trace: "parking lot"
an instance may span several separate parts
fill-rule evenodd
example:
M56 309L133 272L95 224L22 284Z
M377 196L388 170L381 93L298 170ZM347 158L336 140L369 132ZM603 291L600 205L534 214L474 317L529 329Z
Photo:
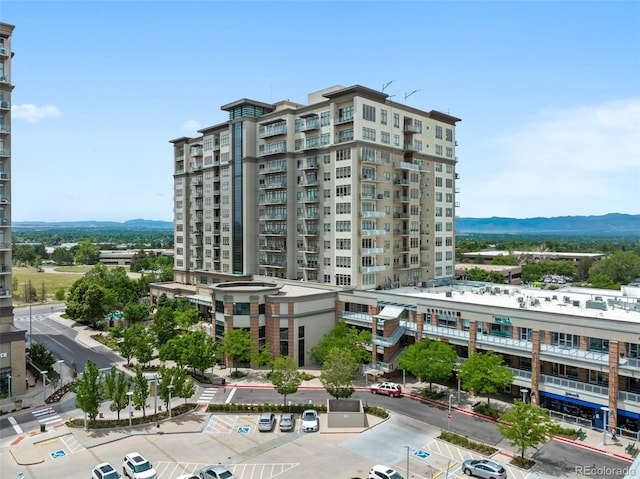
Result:
M435 439L440 430L425 430L423 423L419 425L404 417L395 417L361 433L329 433L325 430L318 433L302 433L299 419L293 432L280 432L277 427L271 432L259 432L257 426L259 415L219 415L203 416L202 430L195 432L130 435L93 447L86 447L72 431L35 444L44 462L24 467L18 466L13 458L6 456L8 448L2 450L3 477L14 478L22 471L28 479L49 479L53 477L89 477L93 467L102 462L110 462L116 469L121 470L123 456L134 451L139 452L152 462L158 474L158 479L173 479L182 474L192 473L209 464L224 463L237 479L299 478L308 475L314 477L365 478L373 465L380 463L396 468L405 478L408 459L412 478L463 477L460 466L462 461L471 457L471 453ZM531 475L523 471L507 467L511 479L525 479ZM506 466L509 458L497 457L498 461Z

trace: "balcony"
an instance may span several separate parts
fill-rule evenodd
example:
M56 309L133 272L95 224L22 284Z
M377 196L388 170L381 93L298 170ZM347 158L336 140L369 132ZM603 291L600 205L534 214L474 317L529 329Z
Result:
M0 101L0 110L10 110L10 103L6 101Z
M260 126L259 131L259 138L261 139L281 135L285 135L287 132L287 127L286 122L279 122L268 125L264 126Z
M9 198L7 197L0 197L0 204L8 204L9 202Z
M313 130L320 128L319 118L316 114L315 116L307 118L303 125L298 126L298 131L302 131L301 132Z
M316 262L301 262L299 263L298 264L299 268L304 269L318 269L318 263Z
M286 230L276 229L271 229L263 228L259 230L259 235L268 236L286 236L287 232Z
M9 174L4 172L3 172L1 173L0 174L0 180L8 180L9 178Z
M383 211L361 211L361 216L363 217L376 218L382 218L386 217L386 213Z
M414 143L405 143L404 145L404 149L405 151L420 152L421 150L421 148L417 145Z
M0 126L0 134L6 135L10 133L10 131L8 127L4 125Z
M0 297L10 297L11 295L11 290L5 289L0 289Z
M387 337L376 335L372 335L372 343L378 346L386 347L390 347L396 344L405 333L406 328L402 326L398 326L393 332L391 336Z
M361 181L364 182L378 182L383 180L378 179L376 175L371 173L369 174L362 174L360 177Z
M354 118L353 114L345 114L347 115L339 116L335 119L334 124L337 125L346 123L351 122L355 119Z
M401 161L402 162L394 162L394 168L400 169L404 169L416 171L421 171L423 170L422 166L418 164Z
M0 226L9 226L10 224L9 220L5 218L1 218L0 221Z
M393 268L395 270L404 270L411 269L414 265L413 265L409 263L394 263ZM417 265L414 266L418 267L417 266Z
M399 219L407 219L409 218L409 214L408 213L400 212L395 212L393 215L394 218Z
M10 156L10 153L8 149L0 149L0 157L6 157Z
M408 186L409 184L409 180L407 179L396 179L398 180L394 180L394 185L399 185Z
M264 214L259 216L259 220L261 221L265 221L272 220L279 221L286 220L287 218L287 214L285 213L280 213L276 214Z
M12 248L12 244L10 243L0 243L0 250L7 250Z
M269 205L284 204L288 203L286 197L270 197L268 198L264 198L260 199L259 204L260 205Z
M421 134L422 132L422 127L421 125L417 125L411 122L404 124L404 133L417 134Z
M260 251L282 252L286 251L284 244L268 244L264 245L264 244L259 247Z
M260 183L258 187L260 190L269 189L279 189L286 188L287 184L287 183L286 179L282 179L280 180L276 180Z
M302 161L297 169L302 170L315 170L319 168L319 165L317 160L309 160L305 161Z
M270 144L265 145L260 145L259 149L258 156L265 156L283 153L287 152L286 144L276 144L274 145Z
M195 157L202 156L203 154L203 148L201 147L193 147L195 148L191 148L190 153L191 157Z
M383 254L384 252L384 248L361 248L361 250L360 250L362 255L366 255Z
M384 272L388 266L384 265L374 265L372 266L360 266L360 272L363 273L369 273Z
M387 234L387 231L383 229L382 230L374 229L365 229L361 231L361 235L364 236L381 236Z

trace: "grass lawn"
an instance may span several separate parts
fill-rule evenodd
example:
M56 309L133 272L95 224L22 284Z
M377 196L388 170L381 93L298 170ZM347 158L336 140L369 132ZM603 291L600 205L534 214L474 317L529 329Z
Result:
M17 306L24 304L25 285L30 281L38 296L38 302L42 301L42 289L44 284L45 297L47 301L55 301L54 297L55 293L58 289L63 288L67 294L70 287L74 282L82 277L91 267L89 266L80 266L76 267L64 267L64 272L46 273L48 272L38 272L36 268L22 267L13 267L12 271L14 284L17 280L17 287L14 288L13 295L14 304ZM58 271L57 267L54 271Z

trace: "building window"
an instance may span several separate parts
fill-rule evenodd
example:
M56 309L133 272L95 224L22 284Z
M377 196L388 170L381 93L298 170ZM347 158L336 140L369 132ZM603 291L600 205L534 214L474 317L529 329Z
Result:
M283 356L289 356L289 332L288 328L280 328L280 333L279 337L280 341L280 355Z
M223 146L228 146L229 144L229 134L224 134L220 136L220 145Z
M388 113L386 109L381 109L381 124L386 125L387 123L387 115Z
M442 126L436 126L435 129L435 138L438 139L442 139L443 136L442 131Z
M390 144L390 133L388 132L381 132L381 143L386 144Z
M449 142L452 142L453 140L453 130L448 128L447 128L445 132L445 140Z
M336 285L341 286L350 286L351 284L351 275L345 274L336 274Z
M393 125L395 128L399 128L400 126L400 116L398 113L394 113L393 116Z
M372 141L376 141L376 130L374 129L363 127L362 134L364 140Z
M320 126L327 126L331 124L331 116L329 111L324 111L326 112L321 112L320 117Z
M375 107L371 105L363 104L363 119L366 120L375 122L376 120L376 109Z

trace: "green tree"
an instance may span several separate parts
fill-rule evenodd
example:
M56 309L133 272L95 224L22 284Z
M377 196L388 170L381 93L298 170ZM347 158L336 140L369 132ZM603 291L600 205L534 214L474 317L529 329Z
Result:
M283 356L274 360L273 365L273 369L269 376L269 378L277 392L283 396L283 404L286 404L287 395L296 393L302 381L296 362L291 358L287 356Z
M198 309L194 307L191 307L185 310L176 312L175 317L176 322L180 327L184 329L188 329L200 322L200 318L199 314Z
M497 423L498 431L509 441L510 445L516 447L520 454L520 458L524 463L524 457L525 453L528 448L537 448L538 445L546 442L550 436L552 436L556 426L548 415L547 411L534 405L528 404L519 400L515 400L513 406L505 413L500 417L501 421Z
M186 366L203 375L206 369L213 367L218 359L218 347L209 334L203 331L192 331L181 335L172 339L168 342L160 349L159 356L162 361L170 360L174 360L178 366Z
M371 332L367 330L360 331L354 327L349 326L344 321L340 321L332 330L325 334L321 340L310 351L310 356L321 364L323 364L331 350L335 348L348 349L359 364L363 364L369 361L371 357L371 353L366 349L366 345L371 344Z
M100 255L100 250L99 246L93 243L87 239L82 242L77 249L75 253L75 261L77 264L88 265L92 265L98 263Z
M514 266L518 265L518 262L516 257L515 257L511 254L507 255L499 255L494 257L491 262L492 265L510 265Z
M432 390L432 381L444 381L452 376L454 367L458 360L457 354L453 348L444 342L427 339L421 341L408 346L398 359L398 364L399 368L407 371L419 378L429 381L429 389Z
M149 328L155 339L155 343L156 347L160 348L170 340L178 335L177 324L174 310L170 307L164 306L158 308L153 316L153 320Z
M273 367L274 360L271 352L271 348L269 343L263 343L256 351L254 348L251 360L253 367L259 368L265 365Z
M117 419L120 420L120 411L128 405L128 399L127 395L131 382L130 378L126 374L118 370L113 365L111 369L105 376L104 384L105 398L111 400L110 409L112 411L117 412Z
M488 275L486 271L478 267L467 269L464 273L464 277L469 280L474 281L478 281L482 282L488 280Z
M75 382L72 389L76 396L76 405L89 417L90 421L94 422L98 414L100 405L103 398L103 385L100 379L100 373L95 363L90 360L87 360L83 373L80 379Z
M132 382L133 388L133 394L132 396L133 404L136 410L142 409L143 417L146 417L146 406L150 393L149 382L142 372L142 368L137 364L135 370L135 375Z
M492 351L474 354L459 366L458 376L462 379L462 389L475 391L480 394L495 394L498 390L503 388L512 383L514 375L504 363L503 357ZM488 397L488 406L490 406L490 398Z
M51 351L41 344L37 343L32 343L30 351L30 357L35 366L41 371L49 371L56 362L56 358Z
M73 264L74 259L72 254L67 248L62 247L55 248L51 255L50 259L58 265L68 265Z
M608 287L613 284L616 289L620 285L628 284L640 276L640 255L632 251L616 251L600 261L595 262L589 271L589 282L598 287ZM610 279L607 281L603 281L600 275L605 275ZM600 284L605 282L606 286L600 286Z
M330 350L323 364L321 372L320 379L327 392L336 399L345 398L349 398L355 391L353 384L353 375L359 364L349 349L341 348L336 347Z
M134 356L143 367L149 363L153 357L153 338L151 334L144 328L142 328L135 344Z
M245 362L250 360L253 349L253 346L251 340L250 331L242 328L237 328L226 331L221 340L220 345L221 351L227 356L234 367L236 374L238 369L238 362Z
M148 318L149 314L149 307L145 304L136 300L125 304L123 308L123 312L128 325L141 322Z
M98 322L103 320L105 315L111 310L114 303L113 296L109 291L87 277L84 277L74 282L70 289L69 296L66 306L66 314L72 319L95 326Z
M131 326L122 330L122 339L118 342L119 354L127 361L127 365L130 365L132 356L134 357L139 338L143 335L144 327L141 323L136 323Z
M158 372L158 380L159 396L165 403L168 410L169 408L169 397L171 393L171 398L178 397L186 399L192 396L195 392L195 386L191 377L186 374L184 368L176 367L167 367L162 365Z

